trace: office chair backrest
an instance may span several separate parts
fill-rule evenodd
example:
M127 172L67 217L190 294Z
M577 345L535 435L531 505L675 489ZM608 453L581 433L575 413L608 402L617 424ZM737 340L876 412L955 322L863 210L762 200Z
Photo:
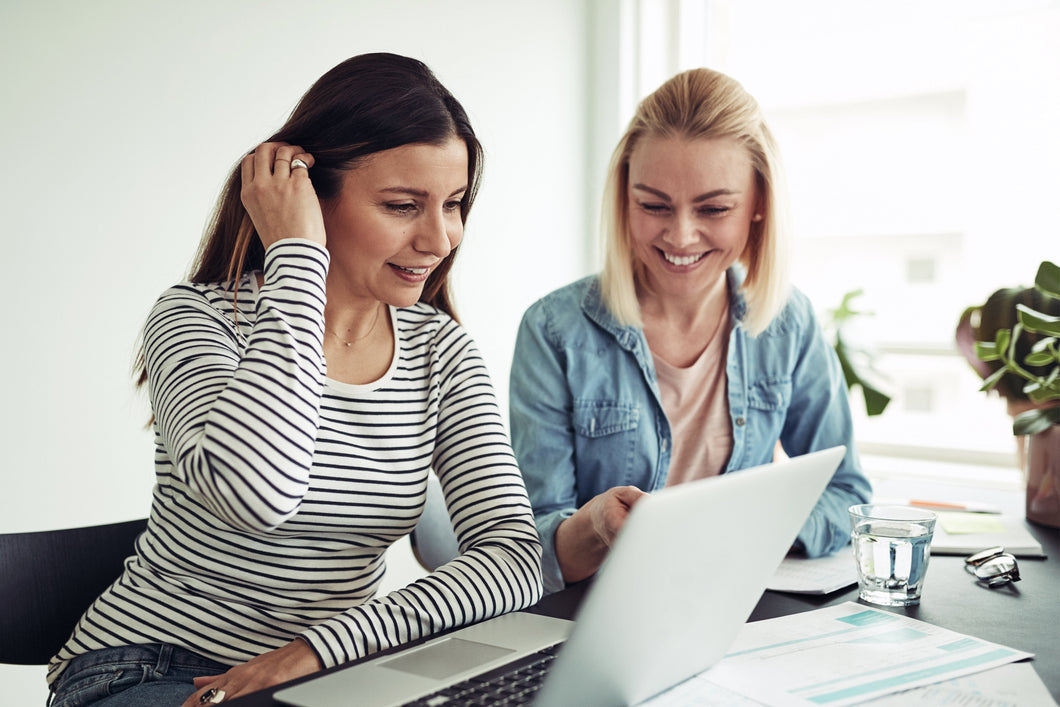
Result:
M146 518L120 523L41 532L0 534L0 663L31 665L46 664L65 642L83 612L94 599L121 574L124 560L134 552L134 541L147 525Z

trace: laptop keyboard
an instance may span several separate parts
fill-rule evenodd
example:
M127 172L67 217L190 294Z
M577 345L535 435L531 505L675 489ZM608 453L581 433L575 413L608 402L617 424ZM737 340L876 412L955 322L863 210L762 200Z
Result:
M490 671L443 689L413 702L407 703L408 707L454 707L483 705L496 706L530 704L541 687L548 670L556 656L562 643L551 646Z

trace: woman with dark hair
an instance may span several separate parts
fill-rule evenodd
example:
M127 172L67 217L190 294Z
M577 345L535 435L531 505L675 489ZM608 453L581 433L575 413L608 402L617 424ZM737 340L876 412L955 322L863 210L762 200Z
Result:
M353 57L325 74L306 93L283 128L245 157L229 178L189 278L160 297L145 324L138 379L147 387L154 417L156 482L149 524L120 578L91 605L48 670L54 706L213 704L451 627L531 605L541 594L540 547L523 483L513 457L485 366L470 338L458 324L450 301L449 273L478 184L482 151L463 109L423 63L387 53ZM422 512L430 472L438 476L463 554L423 579L379 597L386 548L413 529Z

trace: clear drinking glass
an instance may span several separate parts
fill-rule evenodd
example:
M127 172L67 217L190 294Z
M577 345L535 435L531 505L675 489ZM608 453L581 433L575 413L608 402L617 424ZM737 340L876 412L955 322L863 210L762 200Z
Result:
M868 603L886 606L906 606L919 604L930 556L930 546L937 517L934 512L914 507L895 505L862 504L849 507L852 526L852 546L858 574L860 597Z

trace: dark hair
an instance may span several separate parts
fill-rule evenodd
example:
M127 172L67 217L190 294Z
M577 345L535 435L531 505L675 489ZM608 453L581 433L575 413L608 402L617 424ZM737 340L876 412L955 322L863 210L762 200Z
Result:
M480 182L484 154L464 109L422 61L389 53L370 53L349 58L324 74L305 93L284 125L267 140L298 145L313 156L315 163L308 172L318 197L324 201L340 193L344 174L372 154L410 144L438 145L455 136L468 146L468 187L461 201L461 219L465 224ZM237 161L223 189L188 276L193 283L228 282L234 285L244 273L264 268L264 248L241 201L241 169ZM448 276L458 249L454 249L429 275L419 299L456 318ZM137 365L141 385L145 379L142 350Z
M464 141L468 150L468 188L461 201L461 219L465 222L476 195L482 167L482 150L463 108L422 61L387 53L371 53L350 58L327 72L305 93L287 121L268 141L295 144L314 156L314 166L308 171L319 199L328 200L340 192L344 173L356 167L368 155L409 144L439 145L454 135ZM242 273L263 268L265 253L240 199L241 172L237 163L228 179L189 276L192 282L236 281ZM456 249L429 276L420 299L455 317L448 279Z

